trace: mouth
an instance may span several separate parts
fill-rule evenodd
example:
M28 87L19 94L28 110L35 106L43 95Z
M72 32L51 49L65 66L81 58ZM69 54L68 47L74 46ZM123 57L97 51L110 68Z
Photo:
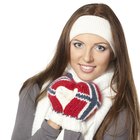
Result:
M83 71L85 73L91 73L95 70L96 66L93 66L80 64L80 68L82 72Z

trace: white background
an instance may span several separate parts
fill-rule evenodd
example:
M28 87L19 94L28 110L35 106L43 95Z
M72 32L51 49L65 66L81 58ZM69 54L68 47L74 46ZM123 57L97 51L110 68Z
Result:
M0 3L0 99L0 126L1 138L6 140L10 140L15 120L18 103L18 93L21 86L24 81L31 76L44 69L51 58L55 49L58 39L64 25L74 11L78 8L84 4L95 2L100 2L108 4L114 11L120 20L124 29L125 34L129 52L132 68L134 78L136 86L138 93L140 92L140 87L139 85L140 81L139 77L140 67L140 42L139 44L140 36L140 22L139 18L140 8L137 0L101 0L103 1L97 0L50 0L52 1L46 0L1 0ZM138 94L138 95L140 99L140 95Z

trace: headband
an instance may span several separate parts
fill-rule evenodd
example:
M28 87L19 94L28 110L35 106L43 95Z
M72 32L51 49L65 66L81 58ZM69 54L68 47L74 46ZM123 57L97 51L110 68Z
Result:
M80 34L89 33L98 35L105 39L110 45L110 46L112 49L115 55L115 52L113 42L111 27L109 21L101 17L92 15L84 15L86 16L82 16L77 19L73 25L70 32L70 40L76 36Z

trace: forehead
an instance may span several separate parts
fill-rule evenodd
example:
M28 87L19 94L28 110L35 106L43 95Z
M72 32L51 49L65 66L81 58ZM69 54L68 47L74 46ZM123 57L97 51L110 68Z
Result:
M85 42L92 42L96 43L100 42L109 44L107 40L106 40L102 37L98 35L94 34L84 33L85 34L80 34L74 37L72 40L77 40Z

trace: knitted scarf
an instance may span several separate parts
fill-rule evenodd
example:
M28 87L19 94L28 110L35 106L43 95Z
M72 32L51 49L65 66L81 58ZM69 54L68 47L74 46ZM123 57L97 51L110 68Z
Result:
M110 85L112 77L114 73L113 69L112 68L96 79L92 81L96 84L97 84L100 89L102 96L102 105L90 119L86 121L87 129L87 133L83 134L84 136L84 140L88 140L93 138L97 130L101 124L112 105L113 103L113 99L111 98L115 96L115 94L111 88ZM35 117L32 130L32 135L39 129L45 117L49 119L49 115L51 114L52 108L50 104L50 102L47 96L41 100L39 101L37 106L36 111ZM77 82L80 82L81 80L76 74L73 69L69 68L65 71L70 73L73 75L73 79ZM63 140L64 132L64 130L62 130L57 139L58 140ZM43 86L42 90L44 90L48 84L49 83L45 83ZM116 84L112 85L115 86L115 85Z

